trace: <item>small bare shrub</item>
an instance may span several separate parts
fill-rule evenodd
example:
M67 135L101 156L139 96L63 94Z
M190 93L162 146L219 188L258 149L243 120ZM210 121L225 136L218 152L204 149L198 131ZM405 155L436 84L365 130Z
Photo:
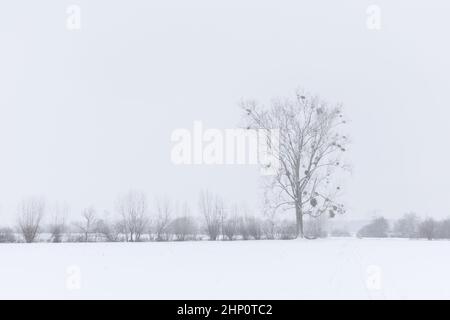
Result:
M388 237L389 233L389 224L387 220L383 217L377 217L379 218L374 218L370 223L363 227L359 230L357 236L361 238L384 238Z
M449 218L445 218L447 219L442 220L437 223L436 230L436 238L441 239L450 239L450 220Z
M242 240L249 240L250 238L250 234L247 223L246 218L242 217L241 217L237 220L238 222L238 233L241 237Z
M107 242L116 242L120 241L120 236L121 232L124 228L120 222L112 223L111 223L105 219L101 219L97 221L96 232L100 234Z
M185 217L179 217L172 221L169 227L169 229L174 236L177 241L183 241L193 239L197 238L196 237L196 232L197 228L194 219L188 216L183 216Z
M226 219L223 226L223 233L225 238L231 241L235 239L239 232L239 219L236 217L233 217Z
M272 219L265 219L262 223L262 232L265 238L266 239L271 240L275 239L276 235L276 224L274 220Z
M393 230L394 236L402 238L417 238L419 234L419 219L416 214L412 213L407 213L401 218L395 222Z
M82 220L76 223L75 222L75 226L83 235L84 236L79 239L84 242L88 242L91 241L92 236L95 232L95 230L97 226L97 217L95 209L93 207L89 207L89 208L84 209L82 213Z
M324 215L319 217L313 218L303 221L305 222L304 233L306 238L312 239L323 238L327 237L327 233L325 229L325 222L323 219Z
M432 240L436 238L437 228L437 224L435 220L431 218L428 218L420 223L419 226L419 232L420 236L429 240Z
M13 229L9 228L0 228L0 243L12 243L16 242L16 238Z
M288 240L297 238L297 230L296 223L292 221L284 220L282 221L281 221L277 228L277 232L279 239L284 240Z
M249 235L251 237L255 240L260 240L262 235L262 228L260 219L253 217L246 217L245 220L246 227Z

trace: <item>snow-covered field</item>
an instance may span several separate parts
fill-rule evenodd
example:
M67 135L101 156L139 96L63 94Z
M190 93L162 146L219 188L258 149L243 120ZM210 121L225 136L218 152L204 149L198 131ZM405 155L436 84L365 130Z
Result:
M313 299L317 298L334 299L371 299L450 298L450 242L384 239L364 240L348 238L307 241L265 241L140 243L38 244L0 244L0 298L87 299L103 298L108 299Z

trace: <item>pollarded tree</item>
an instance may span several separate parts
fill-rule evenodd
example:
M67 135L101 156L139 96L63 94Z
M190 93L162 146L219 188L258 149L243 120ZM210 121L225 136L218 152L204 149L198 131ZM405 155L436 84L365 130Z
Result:
M153 226L154 230L153 231L157 241L166 241L170 240L170 233L169 227L171 222L172 216L174 210L173 205L170 199L166 198L160 198L156 200L156 216L154 217L154 221Z
M210 240L216 240L220 235L222 231L222 226L224 221L225 215L224 205L222 200L218 195L214 195L207 191L200 193L199 209L205 220L206 231Z
M66 220L69 210L68 206L65 204L57 204L54 206L49 226L49 230L51 234L51 242L59 243L63 241L63 236L66 231L67 226L66 224Z
M123 222L124 230L126 237L127 241L134 242L140 241L142 235L145 231L147 227L148 223L148 203L145 194L141 192L131 191L119 198L117 203L117 207L118 211L122 218Z
M343 205L337 202L337 197L341 190L341 186L335 184L339 172L347 168L342 161L342 155L346 150L349 138L341 132L346 122L343 117L341 105L329 105L318 97L298 91L295 97L275 100L268 108L253 101L242 102L242 107L245 112L247 129L257 129L258 133L265 132L265 142L275 162L266 165L271 166L274 174L268 185L268 194L274 209L295 210L297 237L304 238L303 226L304 216L318 217L323 214L328 214L332 217L337 214L345 212ZM272 134L272 130L278 130L279 134L275 140Z
M34 242L37 238L41 230L41 224L44 213L45 207L45 203L43 199L35 198L31 198L22 201L19 206L18 213L19 211L19 219L18 221L19 229L26 243L30 243Z
M230 208L231 214L225 218L224 217L224 222L222 227L222 231L224 238L223 240L227 239L231 241L235 239L237 236L239 232L239 222L240 224L239 215L239 209L238 205L235 204Z

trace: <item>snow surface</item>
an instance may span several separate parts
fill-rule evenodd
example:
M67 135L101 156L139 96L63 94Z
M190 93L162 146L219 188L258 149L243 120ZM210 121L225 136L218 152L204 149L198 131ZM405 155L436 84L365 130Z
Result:
M29 299L251 299L435 299L450 299L450 241L403 240L391 239L347 239L272 241L197 242L141 243L0 244L0 299L20 298Z

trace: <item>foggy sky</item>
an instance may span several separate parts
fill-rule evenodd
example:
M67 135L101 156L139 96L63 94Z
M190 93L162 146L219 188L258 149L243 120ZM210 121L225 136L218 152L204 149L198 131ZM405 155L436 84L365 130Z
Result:
M448 41L450 5L447 1L321 1L211 0L48 1L21 0L4 2L0 6L0 223L11 221L20 198L35 195L45 197L49 203L64 201L71 205L73 218L77 216L82 207L91 205L113 211L115 197L131 189L144 190L150 198L167 196L180 201L189 201L195 209L200 190L207 188L222 195L229 202L245 203L257 211L261 195L259 169L253 166L175 166L170 161L171 133L178 128L191 129L195 120L201 120L206 127L223 129L236 127L240 120L239 100L251 97L265 103L274 97L292 94L299 86L331 102L343 102L350 123L347 129L353 139L347 157L354 169L347 181L344 199L352 218L369 217L376 212L392 218L412 210L422 214L440 218L450 215L450 202L446 200L450 189L450 152L448 147L450 106L449 92L450 48ZM66 27L66 7L75 3L81 7L81 30L69 31ZM367 6L377 4L381 10L381 29L376 31L366 28Z

